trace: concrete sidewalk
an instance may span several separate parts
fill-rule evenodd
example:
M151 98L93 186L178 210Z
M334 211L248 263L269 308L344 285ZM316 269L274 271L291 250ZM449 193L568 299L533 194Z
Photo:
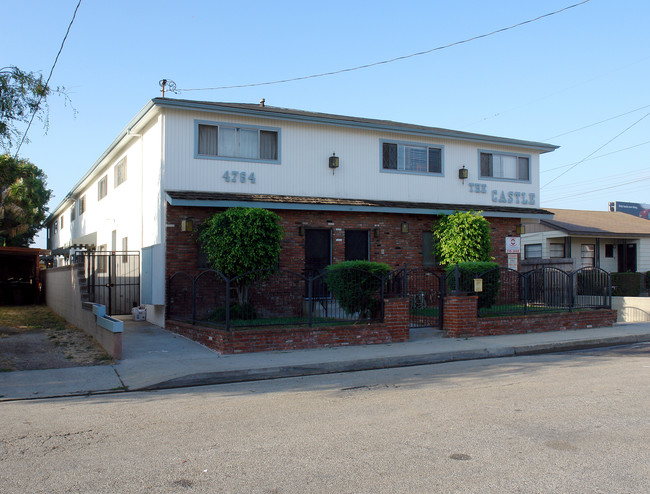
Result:
M443 362L556 352L650 341L650 323L617 324L613 327L580 330L456 339L444 338L442 332L434 330L413 330L410 342L402 343L228 355L221 355L190 340L145 322L135 322L124 319L123 360L114 365L0 373L0 401L168 388L331 373L439 363Z

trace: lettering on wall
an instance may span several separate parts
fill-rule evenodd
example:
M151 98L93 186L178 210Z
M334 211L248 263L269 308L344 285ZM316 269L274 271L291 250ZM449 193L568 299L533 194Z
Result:
M536 204L536 194L531 192L512 191L493 189L490 191L492 203L511 204L534 205ZM470 193L487 194L487 184L473 183L468 183Z

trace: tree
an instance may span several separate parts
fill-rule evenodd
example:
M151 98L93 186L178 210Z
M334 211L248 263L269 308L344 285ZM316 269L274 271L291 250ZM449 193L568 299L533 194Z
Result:
M42 226L48 211L47 204L51 196L52 191L46 187L46 176L43 171L30 162L24 159L15 159L8 154L0 155L0 245L19 246L27 246L33 242L33 238Z
M491 236L489 222L482 216L480 212L468 211L466 212L458 212L444 217L432 228L436 241L436 252L441 264L454 264L462 262L479 261L491 261Z
M25 72L14 66L0 68L0 147L8 153L16 142L23 136L16 126L17 122L28 123L31 119L33 114L42 121L47 131L48 125L48 111L47 98L53 92L64 96L66 103L70 101L64 87L52 88L46 85L42 75L31 72ZM77 112L73 108L73 113Z
M229 278L237 277L235 285L238 296L238 303L242 308L248 301L248 287L255 281L264 279L277 265L283 231L279 223L280 219L276 213L260 208L231 208L207 219L201 227L198 238L200 247L207 257L209 265Z

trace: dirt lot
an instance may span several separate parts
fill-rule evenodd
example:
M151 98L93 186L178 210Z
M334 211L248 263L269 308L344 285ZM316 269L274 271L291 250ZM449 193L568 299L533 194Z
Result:
M112 362L110 356L89 336L79 329L69 324L45 306L0 306L0 371L44 369L108 364Z

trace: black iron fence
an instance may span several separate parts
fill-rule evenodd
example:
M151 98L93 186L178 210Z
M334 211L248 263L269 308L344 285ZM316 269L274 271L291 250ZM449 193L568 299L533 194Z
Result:
M75 254L74 260L75 264L83 266L87 294L90 302L106 305L108 315L129 315L133 307L140 305L140 257L137 251L122 252L112 251L80 251Z
M480 274L477 278L481 279L482 291L478 292L478 316L490 316L570 311L591 308L611 308L612 283L610 274L602 269L593 267L585 268L572 272L566 272L553 267L543 267L523 274L507 268L496 268Z
M325 273L313 276L279 269L262 269L231 278L216 270L204 270L194 277L182 271L174 274L168 279L166 309L168 318L222 327L228 330L237 327L304 325L308 326L353 323L360 321L383 321L385 288L390 276L377 276L362 270L349 270L345 277L335 282Z

